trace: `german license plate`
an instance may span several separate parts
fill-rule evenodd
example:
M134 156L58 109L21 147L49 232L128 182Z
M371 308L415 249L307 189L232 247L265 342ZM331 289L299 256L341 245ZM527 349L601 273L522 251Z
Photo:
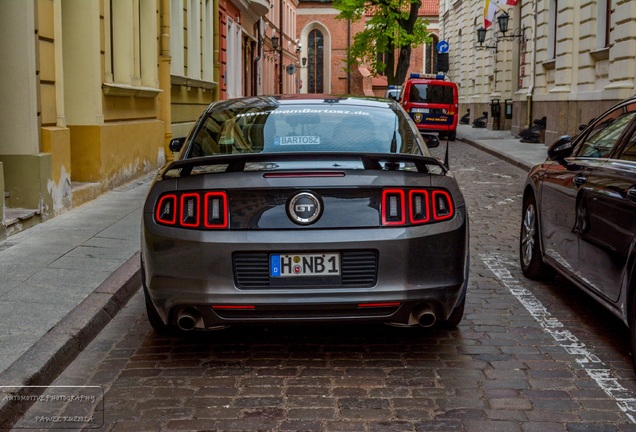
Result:
M340 254L336 253L320 253L316 254L274 254L270 255L270 277L276 277L313 276L339 276L341 271Z

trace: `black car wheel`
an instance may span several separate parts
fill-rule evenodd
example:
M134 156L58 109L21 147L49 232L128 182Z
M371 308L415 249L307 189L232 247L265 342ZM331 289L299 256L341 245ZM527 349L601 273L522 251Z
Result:
M466 300L465 295L461 302L457 305L456 305L448 319L442 322L442 326L446 328L454 328L458 326L463 319Z
M161 334L165 334L170 331L170 327L163 322L152 302L146 289L144 285L143 291L144 289L145 304L149 323L156 332Z
M631 312L629 316L629 325L630 343L632 362L633 368L636 373L636 296L633 296L632 299Z
M143 257L141 257L140 262L141 276L146 308L148 320L151 325L156 332L163 334L170 332L170 327L163 322L150 298L146 285L146 279L145 274Z
M536 201L534 195L530 194L524 200L523 204L521 230L520 233L520 262L523 273L526 277L533 279L541 279L545 277L548 270L547 266L542 259L540 247Z
M450 131L448 135L448 139L451 141L455 141L456 139L456 131Z

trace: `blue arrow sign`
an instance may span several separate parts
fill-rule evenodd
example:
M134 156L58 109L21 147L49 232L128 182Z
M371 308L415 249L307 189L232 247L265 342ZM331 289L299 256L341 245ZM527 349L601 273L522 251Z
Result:
M437 49L438 53L448 53L449 49L449 45L447 41L439 41L437 45Z

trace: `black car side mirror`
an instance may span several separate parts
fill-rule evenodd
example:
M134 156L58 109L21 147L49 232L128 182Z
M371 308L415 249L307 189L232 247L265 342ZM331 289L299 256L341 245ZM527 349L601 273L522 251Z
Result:
M555 141L548 149L548 158L553 161L560 161L572 155L574 147L573 142L571 137L565 134Z
M423 133L421 135L425 142L428 148L434 148L439 147L440 143L438 136L433 134Z
M174 138L170 141L169 148L172 152L179 152L185 142L186 138L184 137L180 137L178 138Z

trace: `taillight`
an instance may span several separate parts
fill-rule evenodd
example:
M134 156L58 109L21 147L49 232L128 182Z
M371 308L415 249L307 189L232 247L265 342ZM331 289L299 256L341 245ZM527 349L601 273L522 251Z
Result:
M423 224L442 221L450 219L454 216L454 207L452 197L448 191L440 189L403 189L391 188L382 190L381 213L383 226L402 226Z
M429 222L430 218L429 203L429 192L426 190L409 190L410 218L410 222L413 224L420 224Z
M406 220L405 203L405 194L404 190L398 189L385 189L382 194L382 224L386 226L404 225Z
M450 194L446 191L442 190L436 190L432 192L433 208L433 219L436 221L440 221L449 219L453 217L454 211L452 198Z
M169 194L161 197L159 200L156 208L155 217L158 223L169 225L175 225L177 221L176 222L177 208L177 196L174 194Z
M163 195L157 200L155 211L155 219L158 224L185 228L200 229L226 229L229 225L229 219L228 200L226 192L220 191L213 192L197 192L171 193Z
M200 197L198 193L187 193L182 195L181 194L180 207L180 224L185 227L195 228L199 226L200 218Z
M207 192L204 197L204 201L205 205L204 210L204 224L206 228L227 228L228 223L227 216L227 195L223 192Z

